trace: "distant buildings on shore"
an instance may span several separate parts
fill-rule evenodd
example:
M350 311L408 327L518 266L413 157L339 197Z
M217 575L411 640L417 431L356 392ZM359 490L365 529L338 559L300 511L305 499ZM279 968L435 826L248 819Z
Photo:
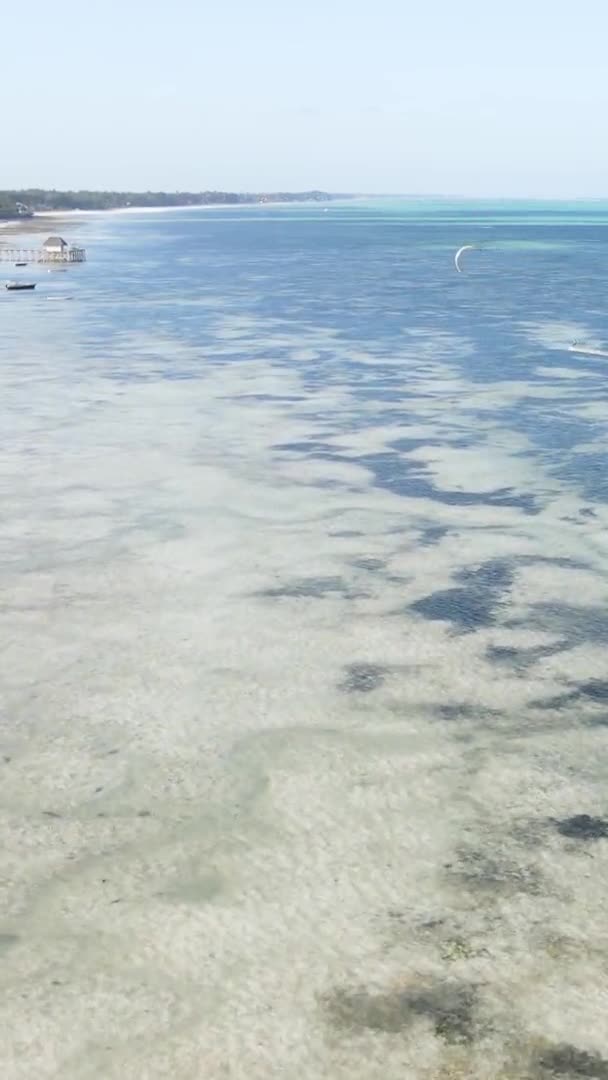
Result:
M19 201L15 201L14 205L4 205L0 198L0 220L10 220L22 218L32 218L35 214L26 204Z

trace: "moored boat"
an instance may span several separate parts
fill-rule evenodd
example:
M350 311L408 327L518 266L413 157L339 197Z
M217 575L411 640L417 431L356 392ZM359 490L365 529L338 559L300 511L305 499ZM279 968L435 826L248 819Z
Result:
M5 288L10 291L20 291L31 290L35 289L36 285L35 283L18 282L14 282L6 282Z

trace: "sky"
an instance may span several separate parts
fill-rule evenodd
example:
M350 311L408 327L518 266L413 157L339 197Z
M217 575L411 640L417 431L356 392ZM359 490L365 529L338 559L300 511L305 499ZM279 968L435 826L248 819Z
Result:
M320 188L333 192L439 194L527 197L600 197L608 195L607 77L608 3L604 0L415 0L308 0L301 4L279 0L234 0L229 4L204 0L106 0L95 7L71 0L30 0L25 11L13 3L3 10L1 82L4 102L0 132L0 188L35 186L69 188L272 191Z

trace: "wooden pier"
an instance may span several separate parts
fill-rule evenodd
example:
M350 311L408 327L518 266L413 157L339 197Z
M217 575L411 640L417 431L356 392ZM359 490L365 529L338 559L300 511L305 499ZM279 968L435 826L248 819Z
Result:
M76 246L72 246L60 252L49 251L44 248L39 249L19 248L8 248L0 247L0 262L6 262L15 263L19 262L34 263L81 263L86 261L86 249Z

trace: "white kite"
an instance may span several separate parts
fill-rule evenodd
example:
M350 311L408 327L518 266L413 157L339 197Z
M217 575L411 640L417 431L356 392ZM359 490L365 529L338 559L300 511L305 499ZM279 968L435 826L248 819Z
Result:
M456 269L458 273L462 273L462 271L459 260L463 253L470 250L474 250L475 245L465 245L460 247L456 253L454 259Z

